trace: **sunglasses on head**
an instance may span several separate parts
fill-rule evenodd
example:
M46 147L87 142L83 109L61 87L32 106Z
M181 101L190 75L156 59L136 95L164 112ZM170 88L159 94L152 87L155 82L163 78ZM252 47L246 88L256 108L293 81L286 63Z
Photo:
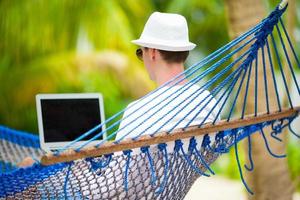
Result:
M136 56L139 58L137 59L143 60L143 52L141 48L138 48L136 51Z

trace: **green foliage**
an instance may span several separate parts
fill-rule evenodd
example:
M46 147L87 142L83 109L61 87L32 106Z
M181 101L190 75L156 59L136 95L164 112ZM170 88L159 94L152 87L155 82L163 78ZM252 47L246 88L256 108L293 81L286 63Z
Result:
M290 140L293 140L288 144L287 153L288 163L292 179L293 180L294 180L295 185L294 185L299 192L300 190L300 174L299 176L300 170L300 161L299 163L300 157L300 153L299 148L300 144L299 141L293 141L294 139L296 140L296 138L292 137L290 137Z
M103 92L105 101L106 118L125 107L129 101L141 96L152 88L145 71L141 69L141 63L134 56L134 46L130 44L130 40L134 38L129 21L131 20L121 6L128 5L119 1L73 1L69 0L59 1L0 1L0 34L2 38L0 45L0 80L1 84L0 95L0 123L31 132L37 132L35 108L35 94L40 93L85 92ZM86 41L93 47L84 58L78 58L83 57L81 53L75 54L82 32L87 34ZM91 53L106 49L115 49L112 54ZM135 81L140 81L141 88L134 90ZM131 9L141 9L140 5ZM95 64L90 62L100 62Z
M214 162L211 166L211 167L216 173L217 174L221 174L231 179L238 179L241 177L240 176L235 155L235 152L234 147L232 147L229 152L228 154L224 154ZM245 160L242 146L240 145L238 146L239 158L242 168L245 161ZM243 167L243 171L245 171L244 169Z
M0 74L0 81L6 85L2 85L0 92L0 112L3 117L1 123L9 125L13 127L36 132L35 95L39 93L97 92L101 92L104 97L106 114L107 118L126 106L129 100L143 95L145 91L150 89L151 85L147 81L142 79L139 84L143 87L140 91L133 88L140 76L146 77L146 73L133 64L129 62L125 55L115 52L100 52L93 55L83 56L79 56L74 53L60 54L45 58L39 60L21 68L12 68ZM110 62L112 60L117 61L116 63ZM125 76L120 76L123 74L129 73ZM134 72L128 73L135 68Z
M227 41L226 26L220 26L215 24L226 24L224 10L220 0L208 1L149 1L138 2L133 0L123 1L119 0L103 1L94 0L86 1L61 0L45 1L34 1L28 0L20 1L2 0L0 4L0 34L2 38L0 45L0 108L0 123L16 128L33 132L37 132L35 107L35 94L40 93L85 92L100 92L104 94L106 117L109 117L123 108L132 100L143 95L153 87L146 73L142 68L142 63L135 58L134 52L136 47L129 42L133 39L138 38L149 15L154 11L181 13L186 16L190 27L191 40L199 45L195 52L210 52ZM105 51L113 51L115 54L106 54ZM82 41L87 48L81 46Z

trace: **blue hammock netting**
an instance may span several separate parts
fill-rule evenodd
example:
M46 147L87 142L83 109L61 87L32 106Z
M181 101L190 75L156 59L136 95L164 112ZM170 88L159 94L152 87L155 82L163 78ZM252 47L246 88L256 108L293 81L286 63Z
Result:
M253 168L251 149L251 135L257 131L266 145L266 149L274 157L285 157L273 153L268 143L269 138L281 141L280 134L284 128L289 128L291 133L300 138L292 128L292 123L298 115L300 90L295 71L300 69L300 63L281 18L287 6L280 5L270 15L250 30L214 52L203 60L188 68L184 73L177 76L164 85L153 91L97 126L82 135L63 149L52 154L43 154L37 136L0 126L0 199L183 199L195 180L201 176L209 176L214 173L210 166L221 154L228 152L230 147L234 147L237 162L242 180L247 190L253 193L244 180L237 145L240 140L248 139L249 164L244 167L250 172ZM38 161L32 166L25 168L18 168L16 164L29 155ZM107 133L107 137L94 146L88 145ZM94 135L83 144L78 142L91 135ZM106 124L106 129L98 130ZM117 119L124 114L122 121ZM187 79L188 83L180 84ZM295 90L292 96L291 89ZM249 106L251 101L254 106Z

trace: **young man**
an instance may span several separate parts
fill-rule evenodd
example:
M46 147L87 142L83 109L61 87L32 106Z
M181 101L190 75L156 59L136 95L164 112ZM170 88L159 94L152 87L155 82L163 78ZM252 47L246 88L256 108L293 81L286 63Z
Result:
M131 41L140 46L136 53L139 58L143 61L151 79L161 88L158 91L132 103L128 106L125 112L116 137L116 141L126 138L133 138L142 135L171 130L175 128L185 127L188 123L189 126L200 124L215 104L215 99L213 99L207 104L203 110L199 110L208 102L202 100L211 95L208 91L200 91L199 86L195 84L191 86L187 85L188 81L182 74L177 80L181 80L175 86L174 83L166 84L172 79L180 74L184 71L184 63L188 55L190 50L194 49L196 45L190 42L189 43L188 28L186 20L183 16L177 14L154 12L149 18L139 39ZM20 164L20 166L26 166L31 165L34 161L30 158L26 158ZM218 109L216 108L209 116L205 122L209 122L214 120ZM168 152L172 152L175 143L171 141L168 145ZM184 139L184 149L187 150L190 139ZM203 137L197 137L197 142L201 144ZM191 101L196 95L197 97Z
M183 16L177 14L154 12L149 18L139 39L131 41L140 46L136 53L139 58L143 61L146 68L151 79L160 87L158 91L151 94L130 104L127 108L125 112L116 137L117 141L127 138L135 138L141 135L157 133L157 132L173 130L174 128L178 128L200 124L204 119L216 102L214 98L209 102L203 99L210 100L210 92L201 90L197 84L192 85L182 74L184 70L184 63L188 55L190 50L194 49L196 45L190 42L189 43L188 28L186 20ZM214 120L218 111L217 108L209 116L205 122L210 122ZM184 147L187 151L189 141L184 139ZM168 143L168 150L172 151L174 143ZM176 76L180 77L171 83L167 83ZM197 137L198 143L202 143L202 137ZM208 103L202 111L201 108L207 103ZM181 80L175 85L176 80Z

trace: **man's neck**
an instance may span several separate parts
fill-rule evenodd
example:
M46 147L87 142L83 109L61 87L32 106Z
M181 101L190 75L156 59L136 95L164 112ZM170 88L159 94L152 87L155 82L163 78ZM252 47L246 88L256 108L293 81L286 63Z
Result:
M155 82L160 86L164 84L178 75L184 71L184 67L183 63L160 63L160 65L158 65L155 72L154 71L155 77ZM179 85L181 85L187 82L187 81L183 76L181 77L180 77L176 80L180 80L181 82L178 82ZM169 84L172 85L173 85L173 83ZM181 79L182 79L183 79L182 82Z

